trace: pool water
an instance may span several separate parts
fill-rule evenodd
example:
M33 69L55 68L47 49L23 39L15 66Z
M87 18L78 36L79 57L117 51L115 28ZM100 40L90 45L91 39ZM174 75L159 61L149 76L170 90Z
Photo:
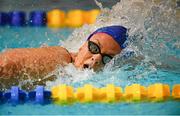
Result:
M113 6L112 10L104 9L104 13L99 18L96 24L92 25L86 25L81 28L73 30L74 29L58 29L54 30L44 27L40 28L30 27L23 27L19 28L13 27L0 27L0 52L10 48L21 48L47 46L62 45L70 49L77 49L85 40L89 34L99 27L116 24L123 25L130 28L129 35L133 42L131 46L136 53L137 51L137 56L143 55L145 59L132 59L135 57L125 60L121 60L121 56L118 56L100 72L94 72L88 69L82 71L78 70L71 64L63 68L61 67L54 72L58 78L56 80L47 82L45 88L49 89L53 86L64 83L72 86L76 88L88 83L89 83L97 87L102 87L107 84L112 83L117 86L123 87L136 83L146 86L156 83L162 83L170 85L171 91L173 84L180 84L180 67L179 63L180 54L179 45L178 22L179 21L173 13L176 13L174 7L171 6L169 1L164 1L161 5L157 6L147 1L142 3L132 4L132 0L122 0L122 3L118 3L117 5ZM164 115L171 114L180 114L180 101L167 100L169 101L154 103L149 102L127 103L101 104L97 103L91 104L76 104L60 106L54 104L42 105L36 105L29 103L21 104L14 106L10 104L4 104L0 105L0 114L3 115L10 114L14 115L27 114L47 114L51 115L60 114L104 114L108 115L115 114L160 114ZM132 37L136 37L134 42Z
M6 115L9 114L15 115L26 114L66 114L124 114L180 114L179 107L180 109L180 102L176 101L165 101L167 102L153 103L125 103L103 104L97 104L99 103L91 104L76 104L64 106L59 106L54 104L42 105L33 104L29 103L22 104L15 106L10 105L12 104L4 104L0 105L0 114ZM64 80L59 83L63 83L64 82L71 85L75 87L80 87L87 83L93 84L94 86L99 87L105 86L106 84L111 83L124 88L126 86L134 83L138 83L142 85L147 86L151 84L160 82L161 83L169 84L172 89L172 85L180 83L180 73L164 70L158 69L155 71L144 75L144 77L138 78L136 77L138 72L129 71L122 73L118 71L120 70L110 72L106 71L97 73L92 75L91 78L87 78L82 80L77 81L73 81L70 79ZM61 45L60 40L64 41L65 37L66 38L72 33L73 29L63 29L53 30L45 27L41 28L26 27L22 28L17 28L1 27L0 30L1 51L7 48L39 47L43 45L53 46L56 45ZM56 80L55 82L49 82L54 85L59 84ZM83 76L83 73L80 75Z
M51 104L49 105L44 105L46 106L28 104L13 106L5 104L7 105L4 105L0 106L0 114L7 115L20 115L24 114L35 115L64 115L62 114L71 115L75 114L78 115L111 115L130 114L132 115L137 114L152 115L154 114L159 115L157 114L165 115L172 114L170 115L176 114L176 115L180 113L179 109L180 107L180 103L176 101L167 101L169 102L157 103L127 103L107 104L77 104L69 106L60 106Z
M57 45L62 41L67 38L69 34L74 30L72 29L54 29L54 30L49 28L43 27L23 27L10 27L6 26L8 27L0 27L0 51L7 48L22 48L39 47L45 45L51 46L56 45Z

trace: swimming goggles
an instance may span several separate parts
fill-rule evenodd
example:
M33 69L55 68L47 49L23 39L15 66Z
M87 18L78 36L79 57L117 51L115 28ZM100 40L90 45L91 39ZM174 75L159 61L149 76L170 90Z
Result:
M102 63L105 64L110 62L113 57L109 55L105 54L102 54L101 51L100 46L99 48L98 44L94 43L96 42L88 41L88 47L89 51L93 54L101 54L102 58Z

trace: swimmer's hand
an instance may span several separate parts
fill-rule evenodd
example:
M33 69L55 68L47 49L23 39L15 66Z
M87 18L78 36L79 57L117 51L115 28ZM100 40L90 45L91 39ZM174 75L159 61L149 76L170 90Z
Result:
M33 76L37 76L39 77L44 76L55 69L58 65L64 65L71 62L71 56L67 51L67 50L61 47L44 47L40 48L32 48L14 49L8 50L2 53L0 53L0 77L7 78L21 76L26 75Z

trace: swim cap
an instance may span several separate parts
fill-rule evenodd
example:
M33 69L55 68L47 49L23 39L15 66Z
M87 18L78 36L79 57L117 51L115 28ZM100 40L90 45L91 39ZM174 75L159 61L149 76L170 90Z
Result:
M103 27L98 29L89 36L87 40L89 40L94 34L99 33L105 33L111 36L119 45L122 49L126 47L126 45L124 44L127 39L128 35L127 37L127 29L125 27L116 25L115 26L111 26Z

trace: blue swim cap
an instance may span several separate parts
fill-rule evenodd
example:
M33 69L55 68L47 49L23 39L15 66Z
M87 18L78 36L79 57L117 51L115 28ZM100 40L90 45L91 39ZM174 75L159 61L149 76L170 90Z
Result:
M125 40L126 41L128 36L127 33L127 29L126 28L122 26L114 25L115 26L111 26L103 27L98 29L89 36L88 39L89 40L94 34L99 33L105 33L111 36L119 45L123 50L126 46L125 44Z

